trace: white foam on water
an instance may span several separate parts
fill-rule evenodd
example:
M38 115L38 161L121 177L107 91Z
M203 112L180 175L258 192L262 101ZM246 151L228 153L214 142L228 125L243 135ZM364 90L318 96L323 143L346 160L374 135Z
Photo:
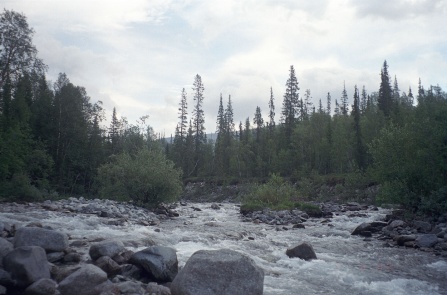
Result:
M396 295L440 295L438 286L431 285L427 282L414 279L404 279L400 278L388 281L362 282L354 282L353 286L358 290L358 294L373 295L391 294Z
M425 265L428 267L436 270L440 272L445 272L446 274L446 281L447 279L447 262L445 261L441 261L441 260L439 261Z

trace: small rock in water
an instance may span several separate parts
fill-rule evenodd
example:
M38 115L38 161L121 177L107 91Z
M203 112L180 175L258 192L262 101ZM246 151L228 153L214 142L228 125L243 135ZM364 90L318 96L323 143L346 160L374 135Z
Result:
M305 225L303 224L299 224L301 223L293 225L292 229L293 228L297 228L304 229L305 227Z
M309 261L307 260L317 259L317 257L315 252L312 246L309 242L304 242L292 248L287 249L286 254L289 258L293 258L297 257L304 260Z
M213 203L211 206L212 209L216 210L220 210L220 208L217 204Z

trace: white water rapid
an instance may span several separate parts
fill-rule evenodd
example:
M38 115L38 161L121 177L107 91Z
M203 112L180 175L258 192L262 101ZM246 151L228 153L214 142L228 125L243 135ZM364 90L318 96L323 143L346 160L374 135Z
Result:
M310 219L305 223L306 229L293 229L277 231L276 226L241 221L238 205L222 202L220 210L213 210L208 202L177 207L180 217L162 221L158 226L145 226L129 223L122 226L106 225L97 215L62 214L58 212L38 210L22 214L16 213L0 213L0 220L5 220L11 223L22 224L37 221L69 234L73 240L84 239L91 241L101 238L122 240L129 249L135 251L154 244L176 248L180 268L196 250L228 248L247 254L265 271L264 294L363 294L367 295L392 294L418 295L433 294L447 294L447 261L433 254L410 249L384 247L384 242L373 239L367 242L361 237L349 235L353 229L362 222L378 220L382 219L387 212L383 210L366 212L367 217L349 217L345 215L335 216L327 223L321 223L322 219ZM297 258L289 259L285 253L286 249L306 240L312 244L317 255L318 260L306 261ZM202 209L196 212L193 207Z

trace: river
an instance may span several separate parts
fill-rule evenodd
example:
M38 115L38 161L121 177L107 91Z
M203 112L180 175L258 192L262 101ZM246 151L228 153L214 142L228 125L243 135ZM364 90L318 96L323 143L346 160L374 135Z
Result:
M145 226L129 223L122 226L108 226L96 215L63 214L59 212L36 210L24 213L0 213L0 220L18 224L36 221L68 233L72 240L85 239L92 241L103 238L122 240L128 248L135 251L154 244L173 247L177 252L180 268L184 265L190 256L197 250L226 248L238 251L251 257L265 271L264 294L378 294L447 294L447 261L433 254L411 249L386 247L383 241L373 239L369 240L350 234L355 227L363 222L383 219L387 212L384 208L377 211L367 211L364 217L333 216L329 223L322 223L322 219L310 219L304 223L307 228L301 229L277 230L276 226L241 221L238 204L222 203L220 210L211 209L210 203L198 203L178 207L179 217L162 221L158 226ZM317 255L318 260L306 261L297 258L289 259L285 253L286 249L306 240L312 244Z

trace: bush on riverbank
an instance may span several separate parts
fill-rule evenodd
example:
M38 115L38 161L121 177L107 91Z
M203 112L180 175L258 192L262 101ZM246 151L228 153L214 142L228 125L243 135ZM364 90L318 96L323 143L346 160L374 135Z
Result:
M146 149L142 149L133 156L125 153L112 157L109 163L102 165L98 170L99 193L101 197L110 199L126 201L131 200L135 201L138 205L154 206L162 202L173 202L177 200L182 190L181 175L181 171L175 168L173 162L167 159L163 153Z

